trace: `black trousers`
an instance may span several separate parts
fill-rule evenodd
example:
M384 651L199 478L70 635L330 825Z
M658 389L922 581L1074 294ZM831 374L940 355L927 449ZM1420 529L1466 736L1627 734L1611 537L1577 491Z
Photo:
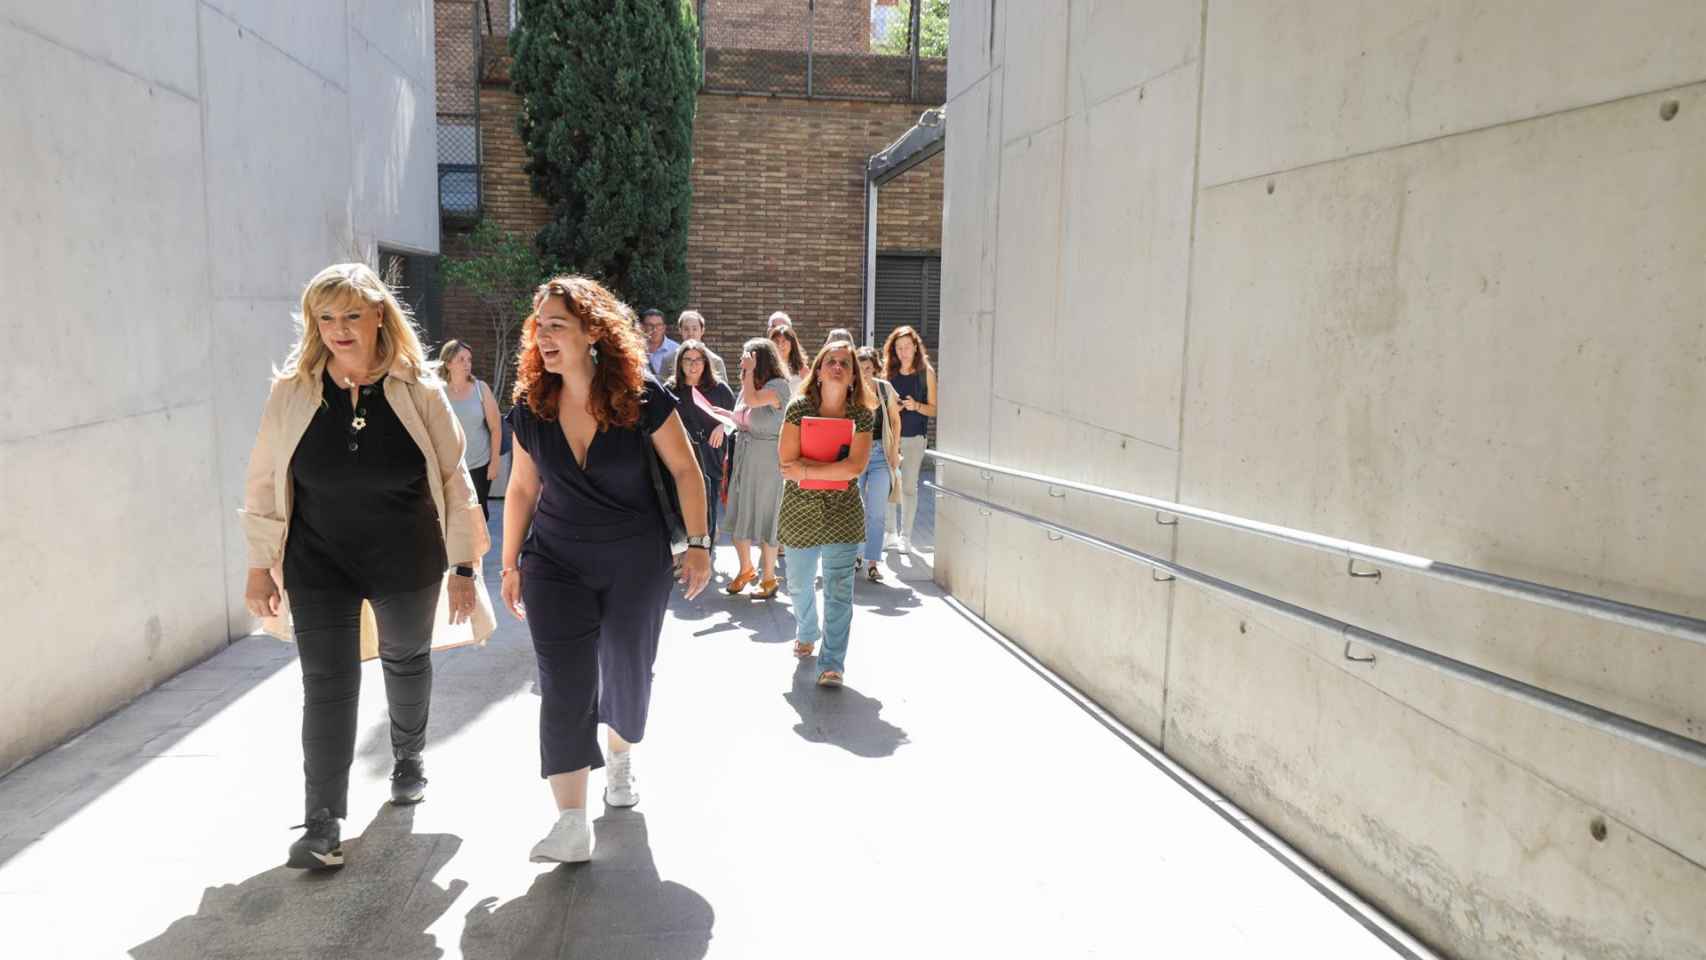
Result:
M491 481L488 477L489 464L473 468L469 471L471 480L484 516L489 519L488 503L491 485Z
M521 559L523 598L537 659L541 703L540 726L542 777L605 765L596 730L602 720L630 743L639 743L645 734L656 654L674 575L669 547L658 532L607 542L540 542L538 526Z
M334 817L347 817L348 778L356 741L360 676L360 595L350 590L292 591L290 599L304 687L302 731L305 783L305 815L326 807ZM424 748L432 681L430 651L440 582L420 590L370 599L377 619L379 648L390 715L390 732L394 757L417 756Z

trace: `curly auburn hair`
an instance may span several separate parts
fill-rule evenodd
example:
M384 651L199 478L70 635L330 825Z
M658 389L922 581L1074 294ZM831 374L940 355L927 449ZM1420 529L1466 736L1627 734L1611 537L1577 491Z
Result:
M594 416L601 432L612 426L627 428L639 422L647 355L631 309L597 281L581 276L559 276L542 283L535 292L532 310L524 322L517 358L517 375L512 394L515 403L524 403L541 420L556 420L563 386L562 376L547 371L537 345L537 328L542 310L553 296L562 298L570 315L580 321L596 352L588 412Z

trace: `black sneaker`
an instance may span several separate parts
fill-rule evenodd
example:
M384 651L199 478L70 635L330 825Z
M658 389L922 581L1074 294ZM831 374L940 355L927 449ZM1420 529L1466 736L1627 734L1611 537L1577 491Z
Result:
M398 759L395 763L394 770L391 776L392 792L392 803L396 805L411 805L421 802L424 798L424 790L428 782L424 774L424 764L421 758L417 756Z
M340 868L344 865L338 820L330 815L329 810L321 808L309 816L307 822L292 829L306 828L306 833L291 845L286 866L297 869L322 870Z

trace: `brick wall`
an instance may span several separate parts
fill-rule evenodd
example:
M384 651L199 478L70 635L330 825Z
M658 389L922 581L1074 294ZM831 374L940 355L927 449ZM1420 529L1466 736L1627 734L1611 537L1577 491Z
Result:
M870 48L870 0L815 0L814 9L809 9L806 0L705 0L704 19L706 47L754 50L805 51L809 26L812 49L820 52L868 52Z
M688 248L693 305L708 317L712 349L734 352L745 338L763 333L768 314L784 309L794 318L803 342L814 349L833 326L862 329L861 298L864 216L864 170L867 159L910 127L918 114L916 106L853 102L701 95L695 127L694 207ZM936 250L940 248L941 166L919 168L884 193L892 209L879 217L879 247Z
M711 348L732 358L747 337L763 334L768 314L782 308L793 316L808 349L819 346L828 330L839 325L861 332L864 209L863 172L867 159L911 127L920 111L917 105L705 94L698 98L694 140L694 202L689 240L690 305L707 315ZM505 63L499 59L488 67L481 92L484 214L499 226L529 239L547 221L547 209L531 192L522 166L526 157L513 125L519 98L509 90ZM939 156L883 188L879 219L879 250L939 251L943 163ZM477 307L464 293L446 290L443 309L447 336L468 340L476 351L476 370L490 370L490 335ZM449 257L461 252L460 233L446 233L442 248Z
M945 153L937 155L880 188L878 221L878 247L880 251L940 251Z

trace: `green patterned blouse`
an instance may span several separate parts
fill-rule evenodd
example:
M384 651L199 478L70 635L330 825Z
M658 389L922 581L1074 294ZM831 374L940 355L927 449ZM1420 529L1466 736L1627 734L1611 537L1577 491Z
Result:
M838 543L861 543L864 539L864 513L858 480L849 480L846 490L803 490L793 481L785 481L779 520L779 540L784 546L806 548ZM794 398L785 409L785 422L798 427L804 417L820 415L808 396L802 394ZM855 433L873 434L874 418L870 411L855 403L851 417Z

